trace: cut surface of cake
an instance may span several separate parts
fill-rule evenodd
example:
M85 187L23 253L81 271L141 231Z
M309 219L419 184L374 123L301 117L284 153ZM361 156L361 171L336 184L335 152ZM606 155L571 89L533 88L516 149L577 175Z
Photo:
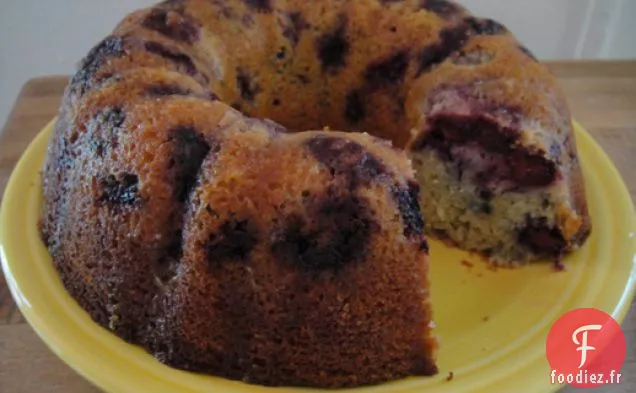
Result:
M432 74L423 76L414 84L409 97L414 136L408 147L422 190L422 206L430 233L465 249L478 252L500 265L512 265L543 259L558 261L560 257L578 248L590 234L591 226L586 204L584 183L575 144L570 113L556 80L547 69L519 48L516 53L498 50L510 39L504 30L497 37L475 37Z

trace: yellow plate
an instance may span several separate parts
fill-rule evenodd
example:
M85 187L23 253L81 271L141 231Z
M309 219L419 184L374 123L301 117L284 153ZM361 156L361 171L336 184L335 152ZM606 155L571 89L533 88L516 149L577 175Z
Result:
M578 124L576 134L585 176L594 229L585 247L565 260L567 272L555 272L549 264L537 264L516 270L488 270L482 261L474 260L472 269L461 262L472 259L469 255L446 247L435 240L431 242L432 265L431 274L435 317L441 341L439 356L440 375L430 378L411 378L379 386L357 389L369 392L549 392L560 388L549 383L549 366L545 357L545 341L551 324L568 310L580 307L592 307L604 310L620 321L624 319L632 299L636 280L636 217L630 197L617 171L602 150ZM159 363L140 349L125 343L106 330L98 327L65 291L52 265L47 251L39 240L36 224L42 201L39 173L52 127L52 122L44 129L27 150L15 169L6 191L0 218L0 244L4 271L11 291L24 316L39 335L58 356L96 385L109 392L202 392L206 391L259 392L290 389L272 389L174 370ZM450 382L445 380L452 370L454 377Z

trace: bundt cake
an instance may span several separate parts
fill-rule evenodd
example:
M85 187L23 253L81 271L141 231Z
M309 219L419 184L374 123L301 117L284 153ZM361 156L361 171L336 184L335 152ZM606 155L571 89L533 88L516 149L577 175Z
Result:
M425 233L505 265L561 256L582 246L591 229L568 107L553 77L499 22L474 17L458 4L442 0L171 0L130 14L84 58L66 89L42 174L44 201L39 230L67 290L95 321L131 343L140 345L169 366L265 385L336 387L369 385L408 376L437 374L428 277L428 248Z

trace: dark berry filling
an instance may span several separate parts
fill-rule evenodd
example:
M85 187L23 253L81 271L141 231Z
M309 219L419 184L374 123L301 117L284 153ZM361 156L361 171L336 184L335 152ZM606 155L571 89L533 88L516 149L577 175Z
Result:
M525 226L520 231L518 237L519 243L526 246L539 255L548 255L552 256L559 255L565 248L567 244L562 234L557 228L548 226L546 218L534 219L528 218Z
M122 108L118 107L108 107L110 108L105 108L99 112L95 119L100 125L106 125L114 127L121 127L125 121L126 117L126 113Z
M535 154L519 150L513 152L509 162L511 180L523 187L540 187L549 185L555 180L556 174L556 168L554 164L546 159L543 155L537 153Z
M473 211L481 214L485 214L487 215L492 214L493 210L492 205L488 202L478 201L474 201L469 204L469 208Z
M124 45L122 37L114 36L109 36L104 39L91 50L83 60L78 70L70 82L79 95L84 94L95 81L93 79L96 73L109 58L117 57L121 57L125 55Z
M215 12L226 19L236 19L236 13L232 6L231 2L224 0L208 0L209 3L215 7Z
M460 11L459 7L451 1L443 0L420 0L422 8L435 13L444 18L449 18L456 14Z
M325 136L318 136L309 140L307 144L308 149L316 159L324 165L328 167L333 176L342 176L349 182L349 186L352 190L356 188L361 184L367 184L371 181L386 173L386 169L382 163L359 143L341 138Z
M349 264L363 259L371 237L377 225L371 217L365 200L354 196L338 197L334 195L328 195L320 199L309 197L309 221L301 215L292 214L285 219L285 224L280 233L276 235L272 247L273 253L285 261L307 271L338 270Z
M283 36L289 40L294 47L298 44L302 31L310 27L304 18L301 12L293 12L286 14L286 18L280 21L281 27L283 32Z
M403 79L409 64L409 55L408 51L401 51L387 59L370 64L367 68L365 75L367 82L373 85L380 85L384 83L394 84L401 81Z
M333 31L329 32L318 38L316 43L317 55L323 70L326 71L335 71L345 65L345 60L350 48L350 45L346 37L346 17L341 16L337 25Z
M494 196L493 192L489 190L485 189L484 190L480 190L478 193L479 198L485 201L491 201Z
M304 85L309 84L311 80L310 79L307 75L303 74L297 74L296 77L300 83Z
M194 63L191 58L187 55L173 50L159 43L151 41L149 41L144 44L146 50L152 53L156 54L169 60L184 68L188 75L193 76L201 75L197 69ZM202 75L204 78L206 77Z
M285 47L281 47L276 53L276 55L275 55L278 60L284 60L287 54L286 52L286 48Z
M132 174L125 174L119 179L113 175L109 175L100 181L102 193L99 200L112 206L132 206L137 205L141 202L141 198L139 194L138 183L139 181L137 176Z
M92 131L89 145L95 154L99 157L103 157L106 150L116 149L119 145L118 136L119 132L118 128L122 126L125 121L126 117L125 111L121 108L117 107L108 107L103 109L95 116L94 121L95 127L89 127Z
M267 13L272 11L273 10L271 2L271 0L244 0L246 4L246 5L250 7L258 12L262 12Z
M409 237L420 236L423 234L424 226L424 221L421 213L419 201L419 194L420 188L417 182L410 181L406 187L402 186L396 186L392 188L393 196L397 204L402 218L404 229L404 236Z
M245 28L252 28L254 25L254 18L253 14L247 13L242 16L241 21L242 23Z
M210 150L210 146L194 128L185 126L174 129L170 131L170 139L173 145L173 151L171 164L175 172L175 194L178 201L183 202L186 200L192 188L195 184L200 166Z
M518 130L502 126L489 119L477 116L441 115L430 118L428 122L429 130L422 142L421 146L426 146L436 150L442 159L453 162L463 161L463 167L474 171L473 181L487 189L494 186L507 184L504 188L525 187L540 187L550 185L556 178L557 173L555 164L544 157L541 153L529 151L516 147L516 142L518 138Z
M419 54L419 67L417 71L416 76L429 71L446 60L450 56L455 52L462 48L469 38L470 34L469 28L465 23L460 25L443 29L440 33L438 42L425 47Z
M236 82L239 93L242 99L248 102L253 102L256 96L260 91L260 87L253 79L248 72L242 69L238 69L237 72Z
M151 97L171 96L175 95L182 96L188 96L194 94L190 89L180 86L176 84L155 84L147 87L146 90L146 94Z
M498 22L491 19L482 19L471 17L466 19L467 24L469 25L474 34L479 35L499 35L507 32L507 28Z
M176 41L183 42L191 44L198 40L199 36L199 28L194 21L184 15L181 15L173 11L168 11L158 8L154 8L142 23L143 26L151 30L154 30L167 37Z
M445 28L440 32L438 42L424 48L419 55L419 67L416 76L429 71L446 60L449 57L462 48L471 37L482 35L497 35L506 33L507 29L502 25L494 20L470 17L465 19L459 25Z
M346 95L345 114L345 118L352 124L356 124L363 120L366 114L365 111L364 99L363 94L361 90L353 90Z
M221 226L219 233L211 234L206 245L206 253L208 261L211 267L218 267L223 263L229 261L242 261L247 258L257 243L258 239L258 232L256 226L249 220L236 220L232 219L224 222Z
M207 99L213 101L218 100L218 97L215 93L211 92L196 93L188 88L181 86L177 84L166 83L164 84L161 83L149 85L145 90L146 96L154 98L162 97L175 96L195 96L199 98Z

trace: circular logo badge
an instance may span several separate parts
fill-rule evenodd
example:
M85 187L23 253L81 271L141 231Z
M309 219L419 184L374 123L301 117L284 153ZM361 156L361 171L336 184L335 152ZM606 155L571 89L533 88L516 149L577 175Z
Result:
M554 384L568 384L575 387L584 388L590 388L613 384L619 384L621 376L620 371L626 356L626 344L623 332L619 324L608 314L600 310L589 308L583 308L570 311L557 320L549 332L546 344L546 355L551 368L550 381Z

